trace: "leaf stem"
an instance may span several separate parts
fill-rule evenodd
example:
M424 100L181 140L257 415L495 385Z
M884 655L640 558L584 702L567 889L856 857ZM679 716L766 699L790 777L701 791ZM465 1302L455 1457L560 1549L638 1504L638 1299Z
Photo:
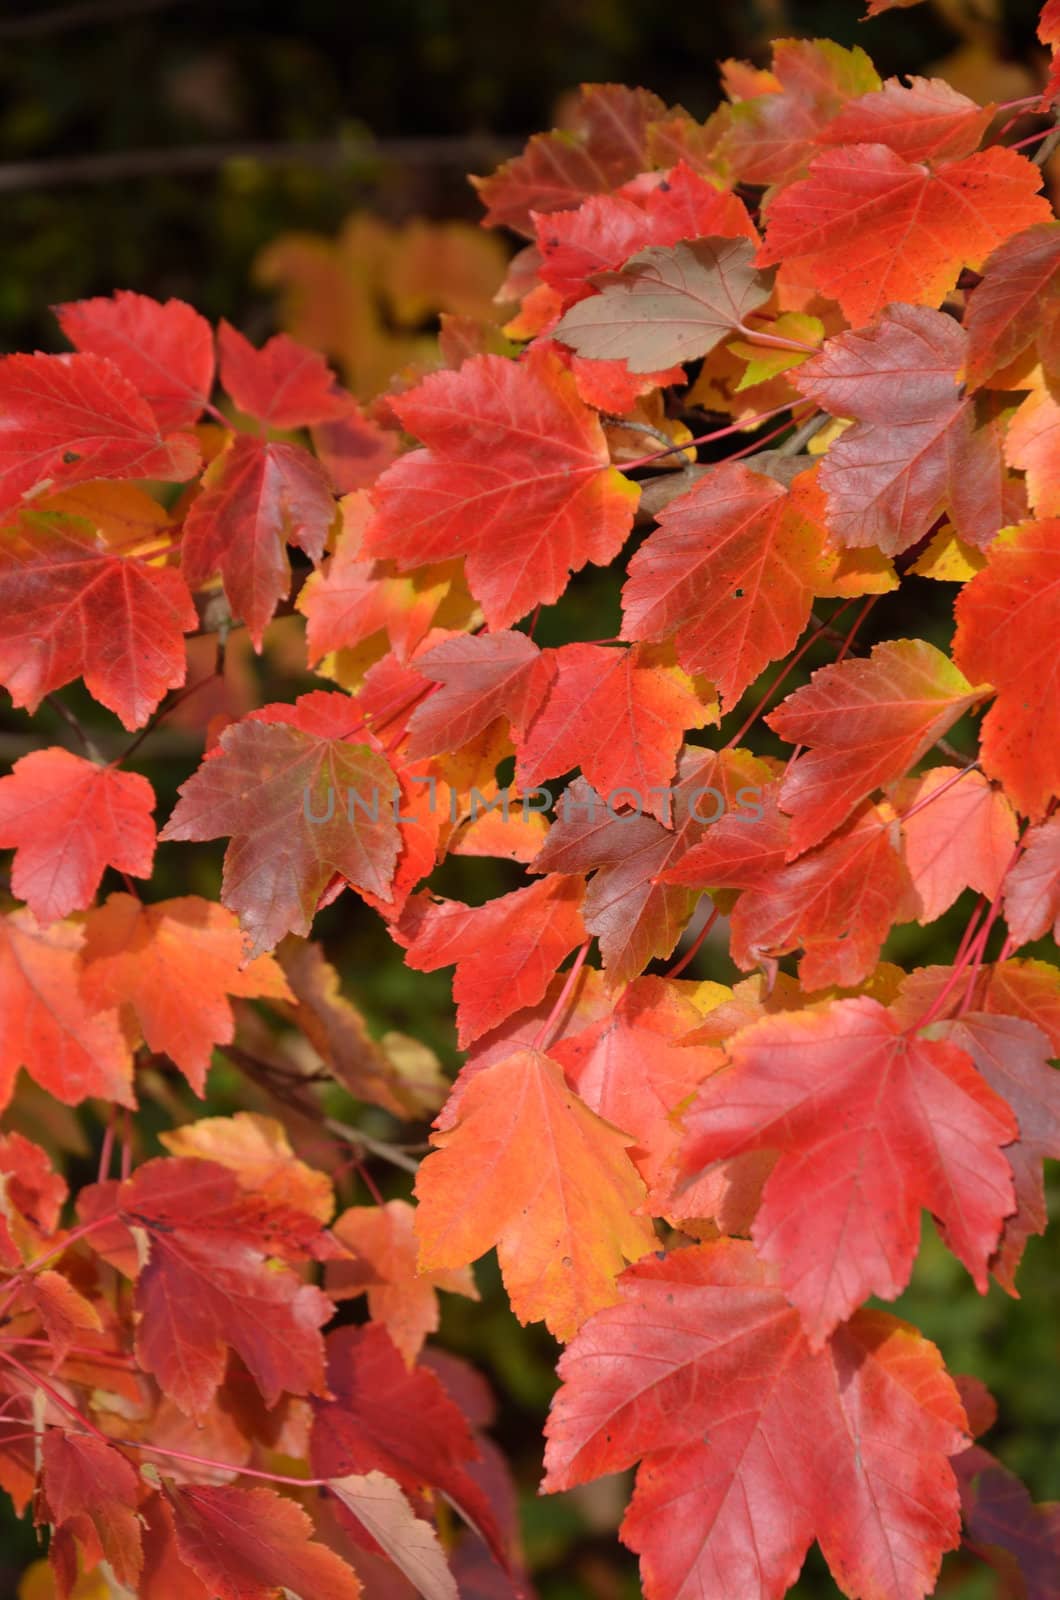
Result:
M567 1003L571 996L592 942L590 937L580 946L564 983L553 1007L532 1045L532 1049L545 1053L552 1042Z
M735 734L727 742L723 749L730 749L739 744L757 720L776 691L790 675L801 659L818 640L831 629L834 622L855 602L851 599L844 602L827 622L820 623L788 661L757 704L750 716Z
M669 980L677 978L687 967L698 953L711 931L720 914L719 909L715 905L689 948L681 958L666 972L665 977Z
M688 440L634 461L622 463L621 471L631 471L650 464L670 454L682 454L693 446L716 441L739 432L744 432L773 417L807 402L797 400L741 420L741 421L702 435L693 437Z
M739 323L736 330L749 342L758 344L772 348L785 349L800 353L817 354L819 347L805 342L770 333L763 329L750 328L745 323Z

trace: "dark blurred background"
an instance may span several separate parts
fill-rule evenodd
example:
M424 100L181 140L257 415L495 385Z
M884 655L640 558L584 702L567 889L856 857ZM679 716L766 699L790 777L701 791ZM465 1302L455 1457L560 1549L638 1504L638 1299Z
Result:
M701 117L718 101L715 61L731 55L766 64L772 38L811 35L863 46L882 73L933 72L978 99L1003 101L1033 92L1044 78L1045 54L1035 40L1036 0L945 0L899 9L866 24L860 0L709 0L697 7L647 5L644 0L37 0L0 6L0 347L60 349L49 304L127 287L162 298L183 296L212 317L226 316L257 339L277 326L278 307L267 277L295 234L311 255L346 224L347 267L375 296L371 372L356 384L358 348L347 354L347 377L355 385L431 333L434 309L471 309L489 295L504 259L484 243L480 267L420 306L413 292L400 328L387 327L393 303L378 293L391 268L373 218L404 227L414 217L475 224L479 209L466 172L485 170L562 116L565 95L582 80L642 84ZM994 1290L981 1299L926 1225L925 1247L910 1291L898 1308L939 1342L952 1370L982 1377L999 1398L1002 1420L986 1441L1042 1500L1060 1498L1060 1249L1055 1240L1031 1240L1022 1272L1022 1300ZM606 1482L578 1495L539 1500L540 1427L553 1385L556 1347L541 1329L519 1329L506 1306L491 1263L478 1268L485 1304L448 1300L442 1340L483 1367L499 1393L499 1434L522 1488L528 1554L540 1594L549 1600L632 1600L639 1593L634 1560L614 1542L626 1483ZM373 914L348 897L319 918L318 932L375 1027L397 1027L430 1041L454 1065L446 974L407 974ZM908 631L947 644L951 590L914 578L880 608L863 642ZM292 662L303 659L294 621L259 665L234 640L229 668L247 704L291 696L311 681L291 681ZM201 730L162 729L135 764L153 780L164 815L201 749ZM212 847L165 846L152 897L188 891L217 895L219 852ZM931 931L898 929L886 955L911 965L949 958L969 909L963 902ZM561 623L598 637L601 610L618 617L614 575L598 574L573 586ZM0 714L5 763L42 736L62 740L62 726L47 709L33 722L7 707ZM946 1563L941 1594L979 1600L1013 1594L963 1556ZM4 1529L0 1597L17 1593L33 1545L27 1530ZM516 885L491 881L484 863L454 862L445 891L474 900ZM207 1104L187 1114L230 1112L246 1104L244 1085L215 1066ZM77 687L62 695L105 741L127 742ZM799 1600L831 1600L839 1593L815 1556L796 1590ZM725 980L737 975L708 945L689 974Z

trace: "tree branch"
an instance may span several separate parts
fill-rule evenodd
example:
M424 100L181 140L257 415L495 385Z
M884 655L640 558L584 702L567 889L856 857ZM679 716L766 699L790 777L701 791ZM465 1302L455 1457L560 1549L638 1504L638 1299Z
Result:
M242 144L212 144L102 153L4 164L0 166L0 192L49 189L166 176L181 176L216 172L235 160L254 162L264 166L307 166L339 172L361 165L366 178L371 167L388 164L445 168L495 164L512 153L515 145L484 135L376 140L365 134L362 138L285 142L253 142Z

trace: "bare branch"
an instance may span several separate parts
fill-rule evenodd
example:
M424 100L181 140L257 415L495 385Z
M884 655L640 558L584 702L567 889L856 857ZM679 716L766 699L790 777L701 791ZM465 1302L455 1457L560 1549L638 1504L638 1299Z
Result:
M340 172L361 166L364 179L374 175L373 169L388 165L460 168L495 164L513 152L514 145L483 135L376 140L367 135L360 139L212 144L113 152L0 164L0 192L100 184L161 176L177 176L216 172L235 161L254 162L268 167L307 166Z

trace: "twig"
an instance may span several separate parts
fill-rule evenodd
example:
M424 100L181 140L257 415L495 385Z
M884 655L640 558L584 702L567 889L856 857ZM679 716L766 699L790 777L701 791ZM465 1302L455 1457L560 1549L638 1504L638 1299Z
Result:
M1035 166L1043 167L1060 144L1060 123L1059 123L1046 137L1035 154L1029 158Z
M380 140L365 136L359 139L213 144L99 153L0 165L0 192L46 189L168 176L187 176L218 171L233 162L250 162L269 167L298 166L340 171L359 165L367 168L375 164L463 168L476 163L494 164L512 153L515 145L486 136L450 136Z
M400 1169L414 1174L418 1172L419 1162L400 1148L384 1141L378 1140L365 1133L360 1129L333 1118L324 1118L324 1127L347 1142L360 1147L377 1157Z
M86 756L91 760L99 764L105 764L105 759L101 752L75 715L55 693L45 695L46 703L50 705L71 729L79 741Z
M812 416L792 433L790 437L782 442L776 449L775 454L785 457L793 457L801 453L805 445L833 419L827 413L822 412Z
M157 12L185 2L187 0L80 0L76 3L38 11L33 0L29 0L29 8L25 15L0 21L0 39L39 37L52 33L72 30Z

